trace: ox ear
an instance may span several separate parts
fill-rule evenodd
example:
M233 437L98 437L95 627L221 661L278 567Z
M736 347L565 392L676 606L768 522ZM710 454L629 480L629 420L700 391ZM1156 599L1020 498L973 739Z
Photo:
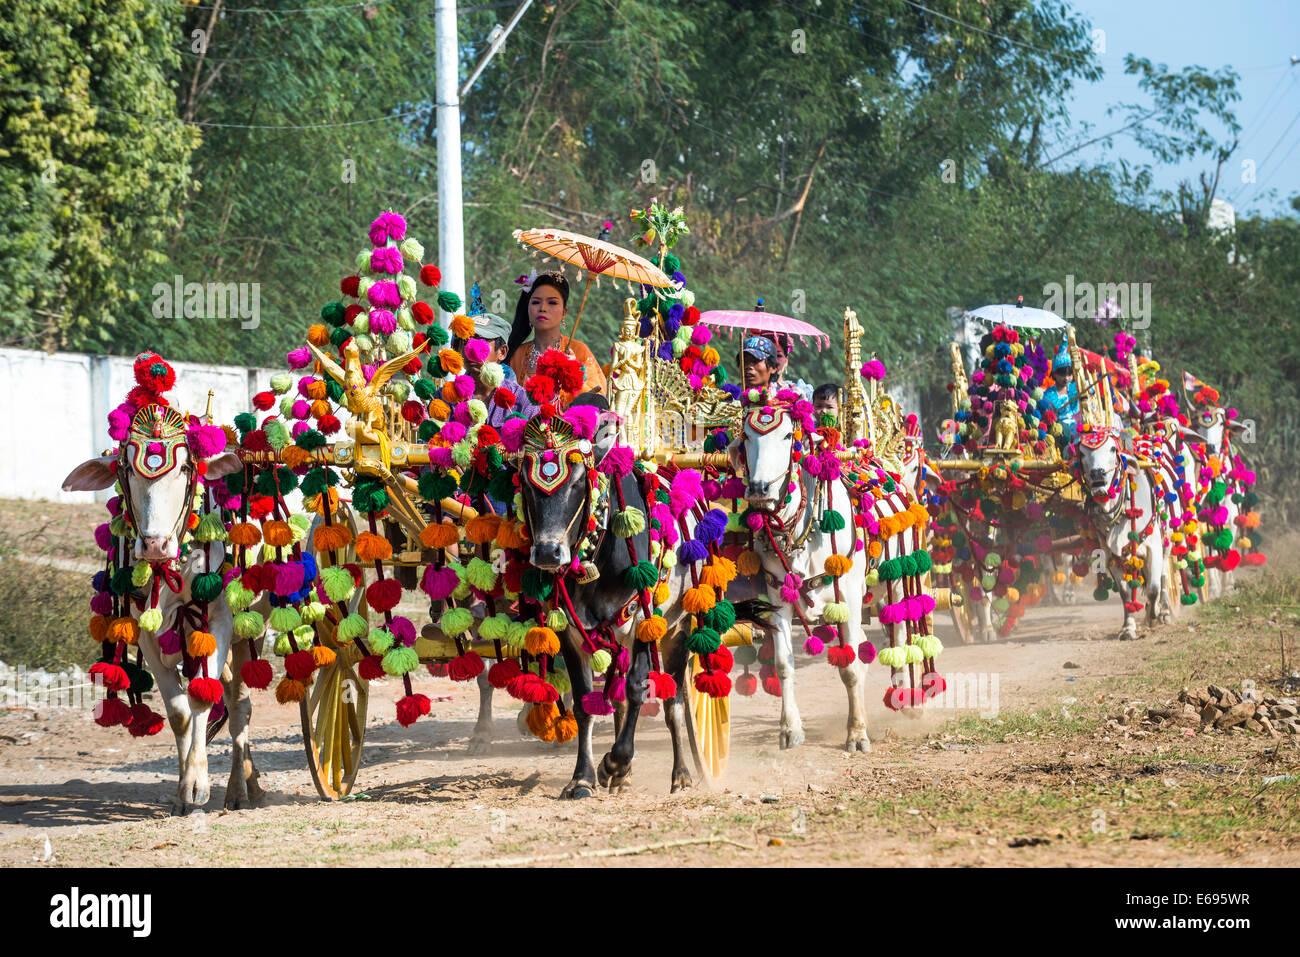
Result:
M218 479L242 469L243 464L236 452L225 452L207 461L206 479L211 480Z
M117 479L110 466L116 459L111 456L102 456L86 460L71 471L62 484L62 491L96 491L111 488Z
M1233 434L1242 434L1245 430L1244 424L1238 419L1233 419L1229 420L1225 420L1225 430Z

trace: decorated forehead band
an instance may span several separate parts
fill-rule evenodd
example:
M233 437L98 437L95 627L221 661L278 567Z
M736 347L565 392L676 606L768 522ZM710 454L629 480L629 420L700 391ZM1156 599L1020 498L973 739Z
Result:
M167 473L177 466L179 459L178 451L186 445L186 421L183 415L173 408L150 404L141 408L132 419L130 429L123 445L123 455L133 472L145 479L154 479Z

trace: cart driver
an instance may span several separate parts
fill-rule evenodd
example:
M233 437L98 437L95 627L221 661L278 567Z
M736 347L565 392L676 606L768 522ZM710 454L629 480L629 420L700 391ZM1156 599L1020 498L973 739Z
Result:
M776 348L772 340L762 336L754 335L744 339L742 352L738 359L738 364L742 371L743 380L746 391L750 389L766 390L772 382L776 368Z
M1079 405L1077 389L1073 376L1072 364L1067 345L1063 342L1054 359L1052 367L1054 386L1045 392L1044 398L1055 411L1058 419L1062 426L1062 436L1058 446L1063 449L1077 438Z

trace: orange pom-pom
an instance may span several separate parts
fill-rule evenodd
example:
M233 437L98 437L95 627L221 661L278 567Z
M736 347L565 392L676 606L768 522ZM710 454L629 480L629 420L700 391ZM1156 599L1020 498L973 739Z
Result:
M501 523L501 517L489 514L476 517L468 522L465 529L466 538L473 544L485 544L492 541L497 537L498 527Z
M459 374L464 368L463 359L459 353L451 349L443 349L438 352L438 357L443 368L448 374L455 375Z
M108 640L115 641L124 641L128 644L133 645L138 641L140 631L138 621L131 617L120 617L112 620L108 627Z
M357 535L355 549L359 560L366 563L385 560L392 557L393 551L391 543L383 536L367 531Z
M275 691L276 700L282 704L302 701L306 692L306 685L299 681L286 675L278 684Z
M427 548L445 549L454 545L459 541L460 532L457 526L448 521L434 523L427 526L420 533L421 543Z
M328 393L325 381L319 379L309 383L307 391L308 398L314 401L319 400L326 400Z
M313 401L310 406L310 415L317 420L331 414L333 408L330 402L323 398L318 398Z
M528 540L524 533L523 524L507 520L503 520L499 522L496 534L496 541L502 548L521 549L527 546Z
M300 467L309 461L312 457L310 452L295 445L290 445L281 450L279 457L282 463L286 466L292 469Z
M559 716L558 708L553 702L540 702L533 705L526 716L526 722L531 732L540 739L544 741L555 741L557 734L555 726L556 720Z
M310 649L314 659L315 663L318 668L325 668L335 663L336 657L336 653L328 647L317 645Z
M448 381L443 386L440 393L442 400L450 405L453 405L460 401L459 396L452 381Z
M460 339L468 339L474 336L475 332L475 322L469 317L462 314L455 314L450 324L450 330L453 336Z
M852 559L842 555L834 554L827 557L824 563L824 569L826 573L835 577L839 577L849 572L852 568L853 564Z
M919 502L915 502L910 505L908 510L914 515L914 523L924 527L929 523L930 516L928 510Z
M228 539L232 545L250 547L255 546L261 542L261 532L255 524L245 522L233 524L228 531Z
M571 712L560 717L554 724L557 742L565 743L573 739L576 735L578 730L576 719Z
M323 493L315 496L304 497L304 506L313 513L324 515L327 506L329 514L333 514L337 511L338 501L338 489L327 489L328 496ZM352 540L349 533L348 541Z
M313 541L317 552L329 552L345 547L352 540L351 531L347 526L340 524L322 525L317 526L313 534Z
M877 558L882 554L883 548L881 542L877 540L874 540L868 543L868 554L873 558Z
M209 633L201 631L194 631L188 636L187 646L190 657L195 658L206 658L216 653L217 645L215 636Z
M308 342L320 348L324 347L329 343L330 337L330 331L329 327L323 324L314 324L309 327L307 335Z
M663 639L667 631L666 621L662 616L653 615L638 623L636 633L638 640L647 643L654 643Z
M715 588L719 590L724 590L729 582L723 570L711 563L703 568L700 573L700 582L705 585Z
M655 586L653 593L653 599L656 604L661 604L667 601L670 596L670 590L667 582L661 582Z
M713 609L716 604L716 596L713 588L705 585L700 585L687 590L683 596L683 608L690 614L701 614Z
M736 564L738 570L741 575L748 577L758 574L761 568L761 561L757 553L754 550L750 549L741 553L738 557Z
M427 410L430 417L437 421L445 421L450 414L450 408L447 403L440 399L434 398L428 404Z
M92 639L98 642L102 642L108 637L109 631L109 621L106 616L100 615L93 615L89 622L89 632Z
M528 654L537 657L543 655L554 655L560 652L560 642L555 632L550 627L533 627L527 633L525 639L525 648Z
M287 522L275 520L265 522L263 526L262 535L267 544L274 547L285 547L291 545L294 539L292 527Z

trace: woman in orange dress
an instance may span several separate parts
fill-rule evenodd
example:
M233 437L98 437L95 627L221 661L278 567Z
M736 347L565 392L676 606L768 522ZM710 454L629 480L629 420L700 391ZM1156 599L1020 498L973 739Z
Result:
M565 337L561 329L566 314L570 285L561 273L541 273L519 298L508 344L507 361L521 385L526 385L528 379L536 373L538 362L547 350L563 348ZM594 355L583 342L573 338L568 347L568 354L583 364L584 382L577 392L561 392L554 403L559 410L566 408L577 394L594 392L605 395L606 379Z

